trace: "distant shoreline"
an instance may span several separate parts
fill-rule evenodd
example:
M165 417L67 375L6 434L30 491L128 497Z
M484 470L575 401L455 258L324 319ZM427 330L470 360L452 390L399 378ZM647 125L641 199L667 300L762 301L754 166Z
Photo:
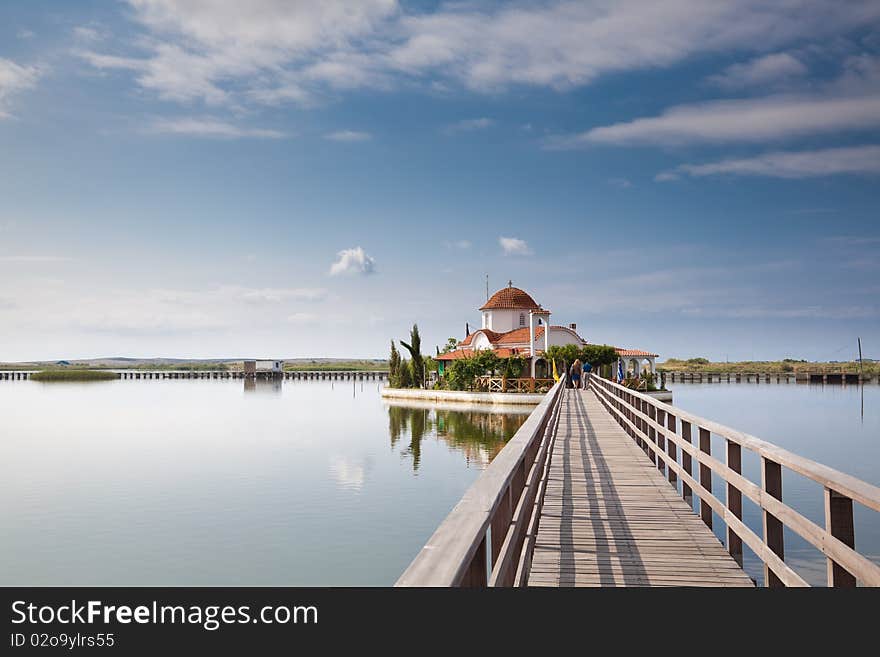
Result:
M94 359L77 359L62 361L25 361L0 363L0 370L11 371L46 371L72 369L83 370L144 370L159 371L164 370L187 371L228 371L235 372L243 370L243 359L223 359L119 358L98 358ZM285 359L284 370L293 372L316 371L327 371L388 372L388 361L383 359L307 358Z
M787 374L860 374L860 369L859 361L839 362L801 361L790 360L770 361L706 362L697 362L693 359L686 360L668 359L662 363L658 363L657 368L659 372L674 372L716 374L738 373L782 375ZM861 364L862 370L866 376L880 374L880 363L866 361Z

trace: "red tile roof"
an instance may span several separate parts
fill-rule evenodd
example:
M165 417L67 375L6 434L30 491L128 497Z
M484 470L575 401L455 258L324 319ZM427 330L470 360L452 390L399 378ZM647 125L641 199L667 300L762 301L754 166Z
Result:
M529 342L530 332L528 327L523 328L519 328L502 334L498 334L497 340L492 341L493 344L517 344L521 343L528 344ZM535 334L536 337L543 335L544 327L536 327Z
M446 353L440 354L434 357L435 360L440 360L444 361L451 360L455 360L463 358L468 357L474 354L474 350L468 350L459 349Z
M648 352L639 350L629 349L615 348L618 355L626 357L656 357L659 355L652 353Z
M433 358L436 360L449 361L456 360L473 356L477 352L469 349L459 349L454 351L438 355ZM492 350L498 358L507 358L515 355L527 357L531 355L528 348L499 348Z
M528 293L511 285L496 292L489 299L479 310L502 309L543 310Z

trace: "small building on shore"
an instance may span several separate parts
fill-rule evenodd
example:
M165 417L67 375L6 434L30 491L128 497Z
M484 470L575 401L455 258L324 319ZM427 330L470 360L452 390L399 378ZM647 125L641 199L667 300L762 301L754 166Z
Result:
M479 349L492 349L500 359L515 356L528 358L530 362L530 377L535 378L549 378L552 373L543 355L549 347L570 345L585 346L589 343L577 333L577 324L555 325L551 324L551 311L542 307L526 291L513 286L511 280L507 287L497 291L480 307L482 327L465 336L455 350L435 356L439 362L441 375L450 361L471 356ZM623 360L624 370L637 376L646 369L654 373L657 354L641 350L616 348L619 357Z
M245 378L276 378L281 376L283 372L284 360L244 360L244 374Z

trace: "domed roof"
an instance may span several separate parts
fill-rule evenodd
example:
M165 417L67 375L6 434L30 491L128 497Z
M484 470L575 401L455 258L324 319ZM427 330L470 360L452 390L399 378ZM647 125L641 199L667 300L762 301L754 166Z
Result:
M490 297L486 303L479 310L504 309L529 310L543 310L534 300L530 295L521 289L513 287L511 283L508 287L500 289Z

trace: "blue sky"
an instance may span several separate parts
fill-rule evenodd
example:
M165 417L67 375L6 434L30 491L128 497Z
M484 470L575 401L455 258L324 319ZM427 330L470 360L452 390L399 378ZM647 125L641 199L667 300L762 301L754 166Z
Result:
M430 348L478 323L487 274L493 291L511 279L554 312L554 323L575 322L588 340L657 351L663 357L848 359L861 335L867 356L880 357L880 6L876 2L748 1L462 3L143 0L68 3L33 0L0 7L0 360L111 356L379 356L417 320Z

